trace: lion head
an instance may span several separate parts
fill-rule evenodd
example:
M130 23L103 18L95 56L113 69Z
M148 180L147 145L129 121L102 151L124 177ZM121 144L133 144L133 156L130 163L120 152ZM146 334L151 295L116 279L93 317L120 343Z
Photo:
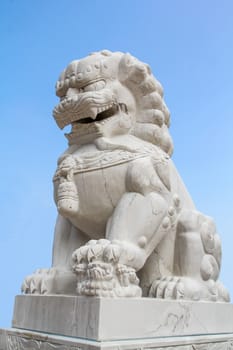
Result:
M109 137L121 134L131 134L143 140L154 144L158 146L170 155L173 150L172 140L168 131L170 120L170 116L169 111L163 99L163 90L161 85L152 74L149 66L127 53L104 51L94 53L81 60L72 61L62 73L56 85L56 94L60 99L60 103L54 108L53 115L59 127L63 128L67 125L72 124L72 131L66 135L70 144L86 142L91 139L103 136Z

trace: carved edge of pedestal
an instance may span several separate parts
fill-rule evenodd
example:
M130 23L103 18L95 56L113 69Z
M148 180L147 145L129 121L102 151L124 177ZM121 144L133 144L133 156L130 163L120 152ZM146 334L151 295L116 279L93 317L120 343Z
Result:
M99 342L78 338L56 336L56 335L12 329L0 329L0 350L233 350L233 333L228 334L206 335L183 337L171 337L144 339L137 340L133 339L126 341L111 341Z
M93 341L85 340L77 338L57 336L56 335L48 334L25 330L13 329L0 329L0 350L99 350L100 348L97 342Z

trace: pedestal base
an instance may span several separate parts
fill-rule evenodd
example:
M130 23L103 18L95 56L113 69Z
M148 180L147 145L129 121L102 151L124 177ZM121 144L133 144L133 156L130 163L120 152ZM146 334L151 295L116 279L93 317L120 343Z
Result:
M225 303L174 301L144 298L101 298L69 296L61 296L23 295L16 297L13 322L13 328L6 330L1 330L0 337L0 350L99 350L103 349L110 350L150 350L154 349L173 350L233 350L233 305Z
M13 329L0 330L0 350L233 350L233 333L227 335L223 334L194 336L172 337L138 339L105 341L101 342L78 338L66 337L36 332Z
M85 297L53 295L49 296L37 295L22 295L16 297L12 327L67 336L83 338L100 341L112 340L137 339L166 336L178 336L191 335L233 333L233 304L226 303L180 301L146 298L107 298Z

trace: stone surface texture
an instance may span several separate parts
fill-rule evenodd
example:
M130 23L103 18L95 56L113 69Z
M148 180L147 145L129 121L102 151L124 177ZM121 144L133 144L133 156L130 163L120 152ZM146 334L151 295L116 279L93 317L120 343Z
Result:
M133 339L141 339L173 336L184 336L225 333L233 333L233 305L226 303L202 302L167 300L161 300L149 298L106 298L70 296L60 296L24 295L16 297L14 315L12 325L15 328L20 328L26 330L30 330L75 337L98 341L122 340Z
M104 50L92 54L85 58L71 62L62 73L56 85L56 93L61 100L52 113L60 129L71 124L72 130L66 136L69 143L68 149L59 157L57 169L54 176L54 199L59 213L55 230L52 268L40 269L25 278L22 289L25 294L59 294L110 297L145 297L171 299L219 301L229 301L228 291L218 280L221 262L221 243L212 219L197 211L171 159L173 148L172 140L169 133L170 115L163 98L163 90L161 85L152 74L149 66L129 54Z
M115 340L103 342L99 342L88 340L84 340L80 338L64 337L60 336L29 331L23 331L15 329L10 329L6 330L0 330L0 350L155 350L153 349L162 350L233 350L233 334L225 335L223 334L206 336L200 335L199 336L183 337L155 338L136 340Z

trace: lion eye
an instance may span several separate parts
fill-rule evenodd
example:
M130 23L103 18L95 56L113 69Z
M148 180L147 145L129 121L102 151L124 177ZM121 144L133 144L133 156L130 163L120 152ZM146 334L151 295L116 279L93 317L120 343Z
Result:
M94 82L83 87L82 88L83 91L86 92L91 91L95 91L100 90L104 88L106 84L104 80L101 80Z

